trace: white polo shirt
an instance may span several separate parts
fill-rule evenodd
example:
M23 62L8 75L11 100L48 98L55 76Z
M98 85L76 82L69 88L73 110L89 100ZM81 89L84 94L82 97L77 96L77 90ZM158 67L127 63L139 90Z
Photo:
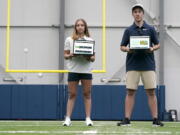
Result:
M65 64L66 66L65 68L71 72L78 73L91 73L92 69L92 62L87 60L84 56L80 55L81 56L76 56L71 58L73 59L69 59L65 60ZM64 50L70 50L70 53L73 53L73 41L72 37L68 37L67 39L66 37ZM79 38L79 40L82 39L88 40L92 40L92 41L94 40L86 36L82 37L84 38Z

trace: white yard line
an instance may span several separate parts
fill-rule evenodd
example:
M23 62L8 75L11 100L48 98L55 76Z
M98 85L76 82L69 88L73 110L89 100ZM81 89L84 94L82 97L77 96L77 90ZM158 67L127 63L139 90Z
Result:
M37 124L34 124L34 125L0 125L0 127L11 127L14 126L14 127L44 127L44 126L47 126L47 127L52 127L52 126L59 126L59 125L37 125ZM61 126L61 125L60 126Z
M87 131L83 131L83 134L90 134L94 135L98 133L97 130L89 130Z
M0 127L13 127L11 126L18 127L34 127L32 126L37 127L42 127L47 126L48 127L57 126L62 127L62 126L61 122L60 124L48 125L49 124L45 125L47 124L41 125L37 124L31 125L11 125L7 124L1 125L0 123ZM74 124L71 126L76 127L87 127L87 125L83 124L85 125L80 125L72 123ZM92 127L101 127L108 126L110 125L95 125ZM117 125L113 125L111 126L115 126Z
M0 133L16 134L18 133L21 134L21 133L24 134L24 133L29 134L70 134L74 133L79 134L157 134L155 135L160 134L164 134L162 135L167 134L172 134L172 132L102 132L104 131L100 132L99 132L95 130L91 130L87 131L0 131ZM180 132L176 132L176 133L180 133Z
M35 126L40 127L44 127L45 126L50 127L57 126L61 127L62 125L62 123L52 124L42 124L38 123L40 124L35 123L33 124L26 124L28 125L24 124L26 125L19 124L15 124L17 125L13 124L8 125L10 124L5 124L1 125L0 123L0 127L13 127L11 126L18 127L34 127L32 126L37 127ZM111 127L116 127L116 124L109 125L107 124L101 124L103 125L99 124L94 124L93 128L94 127L108 127L106 126ZM88 126L81 124L83 125L79 124L73 123L73 127L86 127ZM180 128L180 126L166 125L165 126L165 127L178 128ZM133 123L131 126L133 129L133 127L135 128L138 126L133 126ZM148 126L151 127L151 125Z
M6 133L10 134L23 133L33 133L46 134L51 132L48 131L0 131L0 133Z
M0 120L0 124L2 122L26 122L24 123L29 122L38 122L42 123L40 122L45 123L43 122L50 123L62 122L64 121L60 121L54 120L55 121L51 120L50 121L46 120L48 121L44 120L40 121L36 120ZM116 123L119 121L94 121L92 122L104 123L102 124L107 123ZM151 121L132 121L132 123L151 123ZM180 121L174 122L170 122L164 121L164 123L180 123ZM77 120L73 121L74 122L84 122L82 121L75 121Z

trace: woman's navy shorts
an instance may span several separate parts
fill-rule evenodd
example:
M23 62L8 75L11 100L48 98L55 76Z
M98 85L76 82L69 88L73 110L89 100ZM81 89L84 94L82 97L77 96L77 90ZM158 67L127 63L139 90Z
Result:
M92 74L90 73L75 73L72 72L68 73L68 83L69 81L73 81L86 80L92 80Z

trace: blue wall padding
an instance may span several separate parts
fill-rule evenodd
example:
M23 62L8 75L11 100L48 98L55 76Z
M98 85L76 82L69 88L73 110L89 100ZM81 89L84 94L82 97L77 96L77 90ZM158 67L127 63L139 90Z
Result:
M64 119L66 111L66 105L68 97L68 90L67 86L63 85L0 85L0 119L40 119L44 120L47 119ZM119 120L123 119L124 115L124 105L126 93L125 85L94 85L92 88L92 119L97 120ZM136 96L136 101L132 117L133 120L151 120L151 116L149 108L147 102L147 97L145 91L141 85L138 89ZM85 119L85 110L83 100L82 88L80 85L78 88L78 95L72 115L72 119L81 120ZM159 116L162 120L165 110L165 86L158 86L156 91L158 99L159 112Z
M11 87L7 85L8 86L4 85L0 85L0 118L3 119L7 119L11 118L12 110L12 92Z
M59 112L57 112L58 98L58 87L54 85L1 85L0 88L0 109L1 107L0 115L0 119L56 119L59 114Z
M124 118L124 107L126 92L125 86L109 86L111 85L104 86L100 85L98 86L93 86L92 95L92 118L98 120L120 120ZM140 86L136 94L136 99L134 109L132 115L132 120L150 120L152 119L147 101L147 97L144 88L141 86ZM82 93L82 89L80 86L79 91L79 93L76 101L74 111L72 117L74 119L84 119L85 117L84 107Z
M165 86L158 86L158 91L159 89L158 94L158 114L160 119L163 120L164 118L164 114L166 113L165 104Z

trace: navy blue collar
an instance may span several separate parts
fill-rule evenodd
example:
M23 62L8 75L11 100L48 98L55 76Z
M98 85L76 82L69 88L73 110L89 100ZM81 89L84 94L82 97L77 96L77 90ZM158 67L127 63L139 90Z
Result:
M141 28L146 28L147 26L147 22L146 24L145 20ZM138 28L140 27L136 25L135 22L134 22L132 26L134 27L132 28Z

